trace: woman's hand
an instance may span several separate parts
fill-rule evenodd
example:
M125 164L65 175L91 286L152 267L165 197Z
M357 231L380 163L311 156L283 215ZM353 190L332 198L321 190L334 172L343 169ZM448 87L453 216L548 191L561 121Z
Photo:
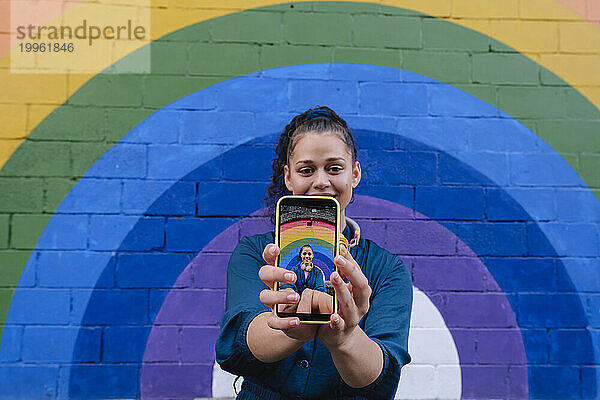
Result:
M297 310L300 297L296 292L291 289L287 289L278 291L273 290L275 282L293 284L297 278L296 274L288 270L274 266L280 250L275 244L268 244L263 251L263 258L267 264L260 268L259 273L259 278L270 288L263 290L260 294L260 301L267 306L271 308L280 303L287 312L296 312L292 310ZM316 335L317 326L306 324L300 324L299 318L293 317L280 318L272 314L268 316L266 321L268 326L273 329L280 330L290 338L306 342Z
M330 279L335 291L338 300L339 308L338 312L331 315L329 325L324 325L319 328L318 337L330 350L339 348L345 345L349 345L355 336L356 327L361 319L369 310L369 299L372 292L367 280L360 267L353 258L348 250L344 245L340 245L340 254L336 257L334 261L339 272L332 272ZM342 276L347 277L349 284L343 281Z
M299 313L325 314L329 314L333 313L333 297L330 295L324 292L307 288L302 292L300 301L296 312Z
M285 288L287 289L280 289L280 292L284 292L288 293L288 295L287 299L295 302L287 304L283 303L277 303L277 309L278 313L296 313L297 311L298 305L295 301L297 298L297 294L294 290L290 288Z

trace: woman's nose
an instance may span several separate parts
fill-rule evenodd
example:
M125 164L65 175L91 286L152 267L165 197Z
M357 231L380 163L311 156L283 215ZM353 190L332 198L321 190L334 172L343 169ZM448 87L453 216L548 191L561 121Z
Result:
M313 187L321 189L321 188L325 188L329 186L330 183L329 178L326 172L324 171L318 171L312 176L314 176Z

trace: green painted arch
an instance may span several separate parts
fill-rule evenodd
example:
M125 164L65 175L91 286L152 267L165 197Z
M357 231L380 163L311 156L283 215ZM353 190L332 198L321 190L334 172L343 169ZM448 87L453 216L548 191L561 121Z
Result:
M325 13L310 12L310 2L293 9L287 4L240 12L189 26L165 36L151 44L151 74L99 74L84 85L36 127L0 171L0 223L17 220L15 214L31 214L17 222L23 225L20 250L0 250L0 265L7 265L0 282L0 321L4 321L14 288L33 249L47 222L62 200L94 162L136 125L156 110L184 96L230 78L267 69L297 64L338 62L371 64L407 70L450 84L501 109L527 126L565 158L591 188L600 188L600 169L596 160L580 161L580 153L600 153L600 111L564 81L514 50L486 36L455 24L408 10L371 4L333 2ZM145 49L139 49L119 62L129 62Z

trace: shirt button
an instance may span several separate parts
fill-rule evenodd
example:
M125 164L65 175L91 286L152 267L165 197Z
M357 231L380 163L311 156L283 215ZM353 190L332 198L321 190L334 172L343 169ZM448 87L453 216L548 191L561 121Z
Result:
M309 367L309 361L305 359L304 359L300 361L300 364L299 362L301 368L305 369Z

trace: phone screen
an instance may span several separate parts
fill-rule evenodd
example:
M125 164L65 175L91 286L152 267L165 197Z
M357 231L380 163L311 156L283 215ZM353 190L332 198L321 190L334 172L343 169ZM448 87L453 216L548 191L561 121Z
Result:
M280 317L297 316L303 321L328 321L330 316L335 310L335 294L330 279L331 273L335 270L334 259L337 253L336 243L338 243L338 209L336 200L328 198L306 196L285 198L279 203L278 212L278 243L280 250L278 266L290 270L296 274L297 278L295 284L279 284L278 290L293 290L301 296L298 304L294 305L279 304L276 309Z

